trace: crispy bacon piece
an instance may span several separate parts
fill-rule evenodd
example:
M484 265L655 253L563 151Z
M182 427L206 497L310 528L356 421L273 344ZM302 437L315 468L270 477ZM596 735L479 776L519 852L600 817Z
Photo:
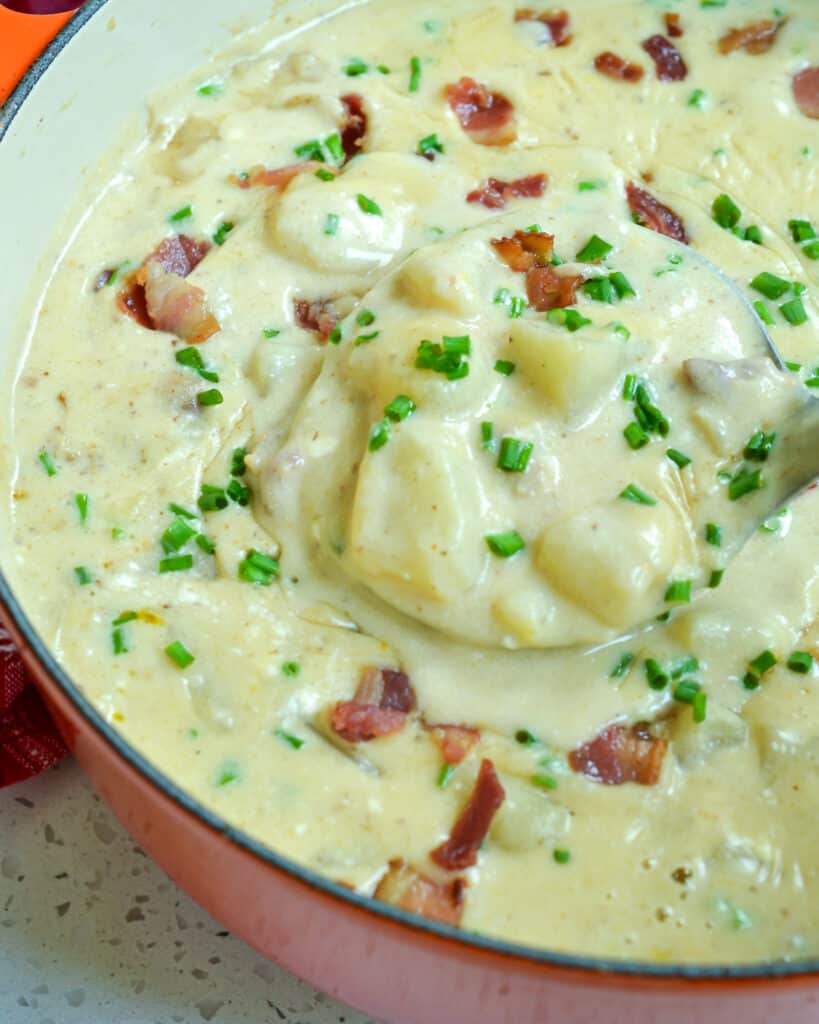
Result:
M631 781L644 786L656 784L660 777L663 761L668 745L668 740L655 737L651 734L646 723L639 723L633 726L617 725L609 726L590 742L568 753L568 761L572 770L598 783L609 785L620 785Z
M278 189L283 189L294 178L302 174L315 171L322 168L334 174L338 173L337 169L316 161L311 160L299 162L273 169L267 168L260 164L252 166L246 173L241 175L231 174L228 179L231 183L244 190L254 187L264 187Z
M445 763L449 765L459 764L468 756L480 740L481 736L479 729L459 725L447 724L426 725L426 727L441 751Z
M491 177L487 179L480 187L468 193L466 199L469 203L480 203L491 209L500 209L505 207L507 201L512 198L535 198L543 195L548 181L545 174L535 174L508 182Z
M681 37L684 33L680 23L680 17L679 13L665 12L664 19L667 33L669 37L676 38Z
M407 714L416 707L416 697L408 676L400 671L369 666L363 670L353 700L338 702L331 713L331 727L341 737L351 743L366 741L399 731L404 725Z
M570 307L576 300L576 290L585 280L583 275L560 274L553 266L538 267L528 270L526 278L527 300L530 306L540 312L547 312L552 309Z
M786 17L775 21L768 19L752 22L739 29L732 29L720 38L717 45L720 53L725 55L731 53L740 48L745 49L748 54L756 55L768 52L773 45L779 32L786 22Z
M610 51L606 51L597 55L594 64L597 71L613 79L634 83L640 81L645 73L641 65L627 61Z
M374 898L439 922L456 926L460 923L464 906L464 893L467 882L459 876L444 883L438 882L421 873L402 859L390 860L387 872L380 881L374 893Z
M340 318L333 306L331 300L317 300L311 301L296 299L294 303L294 314L297 325L318 334L323 340L327 339L338 322Z
M118 307L144 328L172 332L191 344L201 343L220 329L218 322L208 308L203 291L183 280L204 258L211 248L211 243L182 234L164 239L146 259L141 267L126 276L117 298Z
M510 144L516 137L513 104L501 93L491 91L470 77L463 76L456 84L446 86L445 95L451 108L456 115L462 127L476 143L488 146L500 146Z
M107 286L116 272L116 268L104 268L98 275L94 283L93 290L96 292L101 290Z
M792 89L795 101L800 112L805 116L812 119L819 119L819 66L811 66L804 69L795 75L792 82Z
M172 333L188 344L200 344L219 331L220 325L209 309L203 290L187 282L182 276L166 271L158 261L150 261L136 272L136 280L144 289L146 309L153 329Z
M552 44L557 47L563 47L572 41L572 35L568 31L570 19L568 11L564 10L549 10L539 13L530 8L515 10L515 21L537 21L547 26L550 32Z
M347 160L362 152L368 127L368 119L362 97L358 94L348 94L340 98L345 110L345 118L340 127L341 144Z
M632 182L628 182L626 186L627 201L631 211L644 226L658 233L687 244L689 239L685 226L681 218L670 208L662 203L649 193Z
M505 792L497 776L493 763L484 758L472 794L455 822L448 838L430 853L430 858L441 867L447 870L461 870L476 864L478 850L488 832L495 814L505 799Z
M652 58L655 64L657 78L662 81L679 81L685 79L687 75L687 67L681 55L674 45L665 37L659 33L648 38L641 43L642 47Z
M554 236L543 232L529 232L517 230L513 235L491 240L491 244L500 258L515 272L526 272L534 267L547 265L552 258L554 249Z

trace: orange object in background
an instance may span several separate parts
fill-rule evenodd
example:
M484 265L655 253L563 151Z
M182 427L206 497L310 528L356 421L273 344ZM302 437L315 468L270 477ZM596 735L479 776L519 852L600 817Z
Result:
M31 65L54 37L77 11L72 10L51 14L35 14L19 13L0 4L0 104L4 102L13 89Z

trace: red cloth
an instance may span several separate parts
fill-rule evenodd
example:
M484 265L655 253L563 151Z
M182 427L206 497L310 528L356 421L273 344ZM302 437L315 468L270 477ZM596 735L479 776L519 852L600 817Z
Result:
M64 743L39 694L34 686L6 629L0 623L0 787L13 784L45 770L64 756L67 751Z

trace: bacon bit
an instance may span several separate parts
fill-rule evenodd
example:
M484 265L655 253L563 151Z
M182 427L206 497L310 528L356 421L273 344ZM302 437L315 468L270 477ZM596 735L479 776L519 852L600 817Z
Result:
M666 12L664 16L665 23L668 36L675 38L681 37L684 33L680 23L680 17L679 13Z
M348 160L362 152L368 127L368 119L362 97L358 94L348 94L340 98L345 110L345 118L340 127L340 132L342 147Z
M148 257L143 265L153 262L159 263L165 272L186 278L198 265L211 249L211 244L205 240L198 241L185 234L181 234L164 239Z
M662 203L649 193L631 182L626 185L627 202L631 211L639 220L642 225L658 233L687 244L689 239L685 226L681 218L670 208Z
M570 43L573 37L568 31L570 17L567 10L548 10L539 14L530 8L515 10L515 21L537 21L548 27L551 35L552 44L557 47L561 47Z
M645 72L641 65L627 61L610 51L601 52L595 59L594 64L597 71L613 79L635 83L641 80Z
M331 167L318 161L302 161L274 169L269 169L260 164L255 165L242 175L231 174L228 178L229 182L244 190L254 187L264 187L282 190L296 177L302 174L315 171L322 168L334 174L338 173L337 168Z
M660 34L656 34L643 41L641 45L646 52L651 56L655 64L657 78L662 81L677 81L685 79L687 75L687 67L681 55L674 45L665 37Z
M515 272L526 272L535 267L545 266L552 259L554 236L543 232L529 232L517 230L513 235L491 240L491 244L500 258Z
M483 759L474 789L452 828L449 838L430 853L430 858L441 867L447 870L461 870L476 864L478 850L488 832L495 814L505 799L505 792L497 776L493 763L487 759Z
M200 344L220 330L220 325L208 308L204 291L186 281L183 277L165 270L159 261L150 261L136 272L135 281L144 288L145 304L153 329L172 333L189 344Z
M572 306L576 300L576 290L585 280L583 275L559 274L552 265L544 267L535 267L529 270L526 277L527 299L530 306L540 312L547 312L552 309Z
M374 894L374 898L441 923L457 926L460 922L464 907L464 893L467 882L461 878L455 878L443 883L433 880L399 858L389 861L389 869L379 882Z
M631 781L644 786L656 784L660 777L663 761L668 745L667 740L652 736L646 723L639 723L633 726L615 725L609 726L590 742L570 752L568 756L569 766L575 771L595 782L608 785L620 785Z
M801 71L794 76L792 83L792 89L795 101L801 113L805 116L812 119L819 119L819 66L811 66Z
M532 175L509 182L490 177L478 188L467 194L466 201L470 203L480 203L491 209L500 209L505 207L507 201L512 198L533 198L542 196L546 187L547 179L544 174Z
M106 268L100 272L94 282L93 291L97 292L107 286L116 272L116 268Z
M404 725L407 714L416 708L416 697L408 676L400 671L368 666L363 669L353 700L338 702L331 713L331 727L341 737L351 743L369 740L399 731Z
M788 20L784 18L776 21L766 19L751 23L740 29L732 29L718 40L718 48L721 54L726 55L740 48L744 48L748 54L756 55L768 52L773 45L780 30Z
M480 740L481 736L479 729L458 725L446 724L426 725L433 739L440 749L445 763L451 765L459 764L468 756Z
M489 91L485 86L464 75L455 85L446 85L445 94L451 108L456 115L462 127L476 143L488 146L499 146L506 145L514 141L516 137L513 105L503 94Z
M332 300L317 300L313 301L301 300L294 300L294 314L297 325L318 334L323 340L327 339L340 319L332 304Z
M136 272L126 276L123 289L117 295L117 305L120 311L129 316L141 326L152 331L154 327L147 309L144 284L137 281Z

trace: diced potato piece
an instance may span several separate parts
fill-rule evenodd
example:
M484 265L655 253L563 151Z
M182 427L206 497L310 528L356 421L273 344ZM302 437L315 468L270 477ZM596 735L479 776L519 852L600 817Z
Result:
M398 294L420 307L433 307L458 316L473 316L477 299L475 284L478 275L476 266L480 257L486 262L486 242L482 239L471 239L467 245L459 238L453 241L424 247L413 254L401 268L396 276L395 285Z
M692 708L683 708L673 722L671 729L672 748L683 767L687 769L693 768L703 763L719 751L736 747L745 743L748 736L748 727L740 715L711 700L708 705L707 716L703 722L695 723Z
M609 626L623 628L652 616L679 556L681 546L681 528L669 505L662 500L651 508L616 499L611 502L594 507L571 518L551 524L542 531L536 547L536 563L555 588Z
M511 323L509 347L502 354L517 364L518 371L534 384L547 400L564 416L584 418L599 407L609 396L619 380L627 358L625 343L618 338L581 337L565 330L521 319Z
M492 823L489 837L500 846L511 852L520 852L532 849L549 841L555 841L565 836L570 827L571 817L567 809L552 802L548 796L533 784L503 773L500 777L506 796Z
M419 414L395 429L388 444L378 451L367 453L361 466L350 526L350 542L344 555L347 568L378 592L418 600L445 602L455 600L478 578L486 549L474 510L480 506L481 497L469 449L456 433L447 434L436 422L424 422Z

